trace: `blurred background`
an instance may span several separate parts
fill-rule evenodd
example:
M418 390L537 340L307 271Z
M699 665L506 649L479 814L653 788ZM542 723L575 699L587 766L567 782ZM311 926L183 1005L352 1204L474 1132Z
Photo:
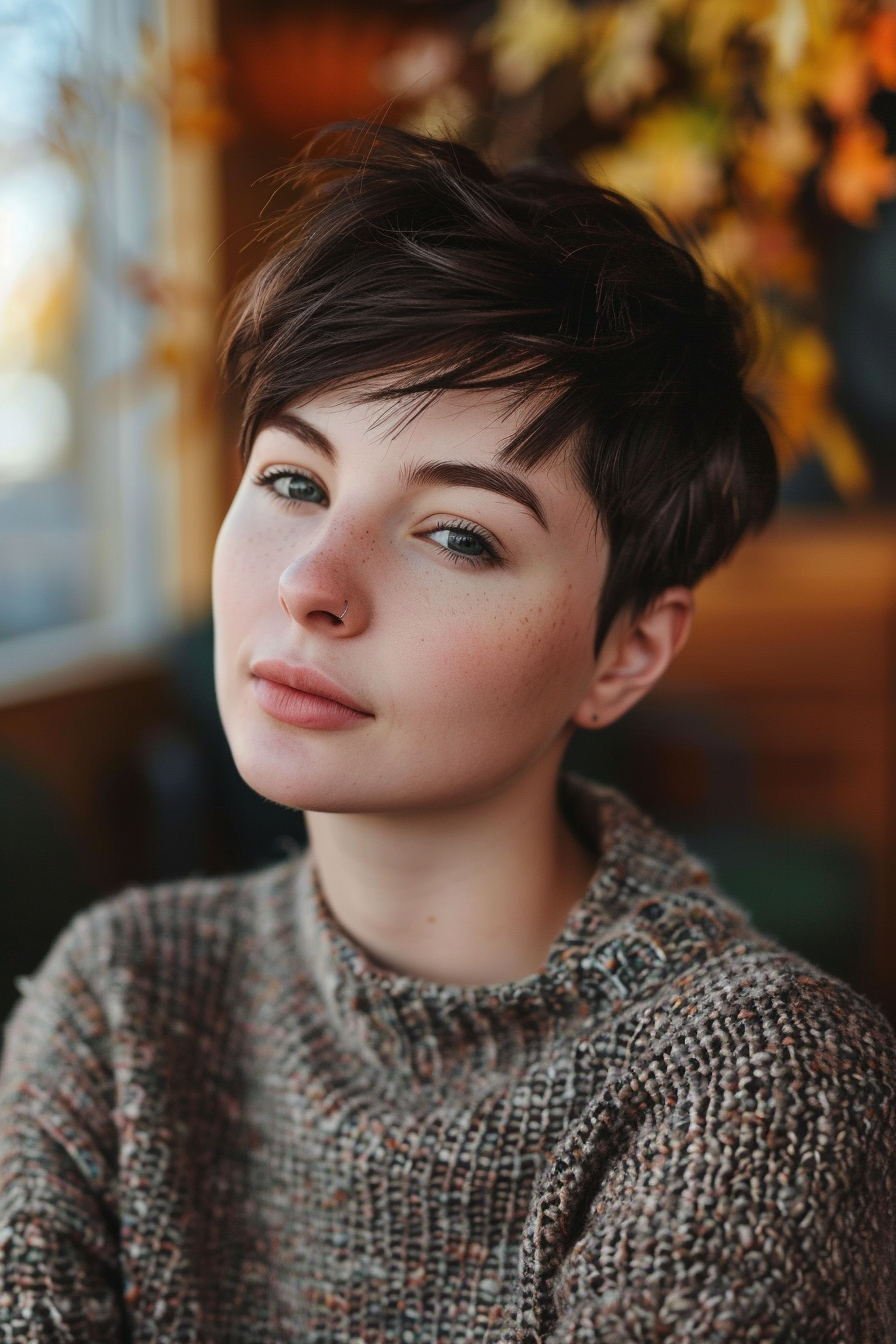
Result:
M467 140L500 166L539 156L566 161L662 210L712 267L751 297L762 342L755 389L772 409L785 486L780 518L700 588L694 640L651 700L614 728L573 741L569 765L624 789L699 853L761 927L871 995L896 1021L896 6L832 0L328 0L0 0L0 1018L73 912L124 885L259 866L303 842L301 818L252 795L232 768L213 700L208 568L215 534L237 481L235 410L217 384L214 347L222 297L265 255L257 226L287 203L275 177L318 126L364 117Z

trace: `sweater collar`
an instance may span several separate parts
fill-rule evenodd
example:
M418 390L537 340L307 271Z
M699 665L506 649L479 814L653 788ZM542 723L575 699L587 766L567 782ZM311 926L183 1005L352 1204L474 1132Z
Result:
M580 1035L587 1019L591 1031L597 1018L607 1017L692 962L699 944L718 942L719 928L707 930L705 917L684 937L677 921L669 919L669 903L697 899L705 915L709 880L700 866L616 791L568 775L561 780L562 805L570 822L599 857L591 884L552 946L543 969L523 979L495 985L468 987L436 984L395 973L375 963L339 926L321 894L308 854L295 868L300 955L321 997L326 1015L343 1050L379 1070L386 1069L394 1081L436 1086L450 1075L518 1068L559 1032ZM710 925L741 923L737 912L716 899Z

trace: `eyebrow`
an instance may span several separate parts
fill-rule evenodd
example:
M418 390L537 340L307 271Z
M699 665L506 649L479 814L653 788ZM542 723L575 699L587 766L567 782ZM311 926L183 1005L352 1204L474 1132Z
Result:
M452 462L427 462L402 469L401 475L406 486L443 485L469 487L492 492L514 500L530 512L543 529L549 530L543 509L534 491L521 477L507 470L472 463Z
M459 486L489 491L513 500L529 511L543 529L549 530L544 511L536 494L522 477L505 469L464 462L427 462L402 468L401 481L408 488L433 485ZM320 452L331 463L337 460L337 450L330 439L295 413L283 411L267 420L264 427L280 429Z
M262 429L272 428L282 430L320 452L328 461L335 463L337 456L336 448L328 437L296 414L286 411L282 411L265 420Z

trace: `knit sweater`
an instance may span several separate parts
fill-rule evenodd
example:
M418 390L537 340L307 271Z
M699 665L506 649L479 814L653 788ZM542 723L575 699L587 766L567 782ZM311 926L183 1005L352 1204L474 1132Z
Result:
M307 855L247 877L130 891L77 917L30 983L8 1027L0 1093L0 1340L90 1344L129 1340L189 1344L572 1344L686 1340L794 1344L892 1344L896 1337L894 1039L882 1016L859 995L762 938L712 886L703 868L616 793L580 783L566 786L569 817L602 855L589 892L571 913L541 972L516 982L476 988L425 983L378 967L340 930L319 893Z

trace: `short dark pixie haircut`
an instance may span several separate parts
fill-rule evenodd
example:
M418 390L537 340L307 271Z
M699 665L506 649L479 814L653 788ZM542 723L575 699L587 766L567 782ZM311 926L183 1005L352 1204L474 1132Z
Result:
M729 554L747 530L761 528L774 510L779 483L770 434L743 385L751 351L745 309L731 293L707 281L695 259L631 201L564 168L529 165L498 174L463 145L382 127L348 126L324 132L289 172L297 203L285 214L278 248L234 297L225 336L223 366L243 405L240 447L245 459L258 433L289 405L341 387L370 399L410 398L411 412L447 389L504 389L514 407L533 408L522 428L500 450L504 464L522 469L568 452L608 539L611 556L598 619L597 649L618 613L639 614L668 586L694 584Z

